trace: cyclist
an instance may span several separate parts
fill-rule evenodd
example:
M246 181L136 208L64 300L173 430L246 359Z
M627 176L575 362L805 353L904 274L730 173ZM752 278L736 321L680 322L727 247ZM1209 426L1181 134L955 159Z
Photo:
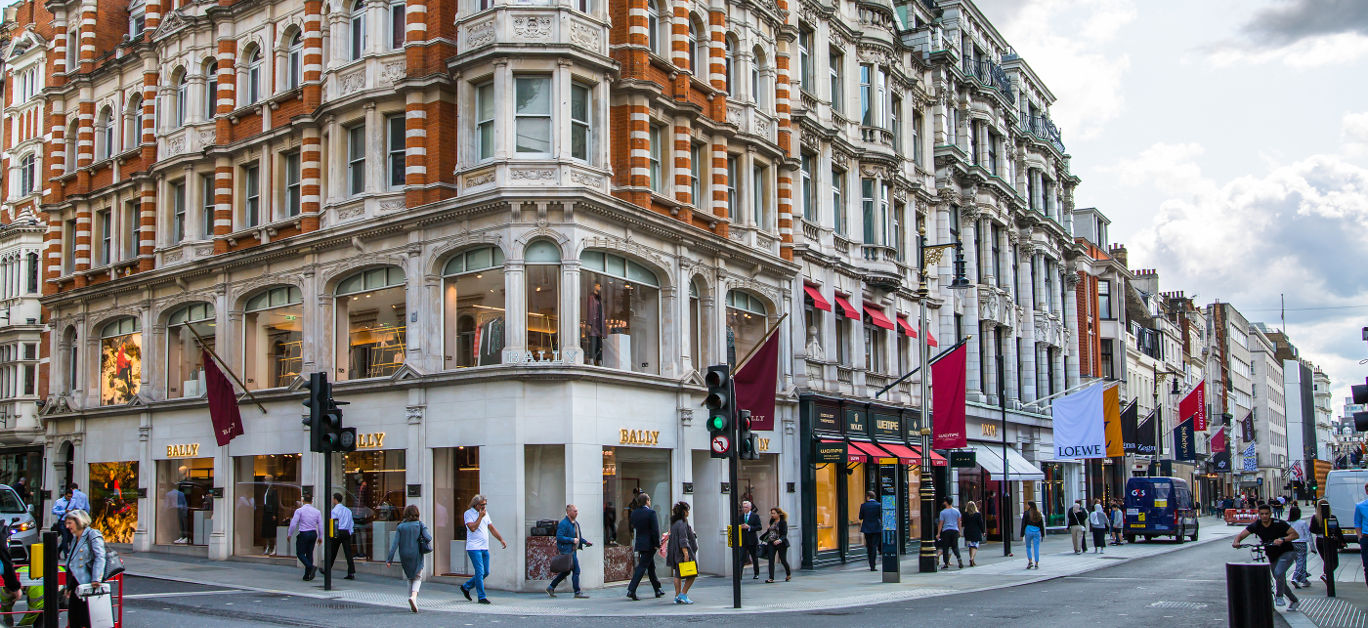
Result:
M1286 581L1286 573L1292 565L1295 555L1291 542L1299 538L1297 533L1287 522L1273 518L1271 506L1265 503L1258 506L1258 520L1248 526L1235 537L1232 546L1238 548L1243 540L1251 535L1256 535L1266 547L1266 551L1276 585L1275 605L1281 607L1287 604L1284 597L1292 600L1287 611L1296 611L1299 606L1299 600L1288 588Z

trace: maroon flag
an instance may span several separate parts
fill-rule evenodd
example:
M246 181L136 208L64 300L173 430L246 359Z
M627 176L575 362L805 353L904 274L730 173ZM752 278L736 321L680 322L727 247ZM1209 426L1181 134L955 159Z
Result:
M1210 449L1211 453L1220 453L1226 451L1226 441L1224 427L1218 429L1217 433L1210 438Z
M202 350L202 358L204 364L210 414L217 442L220 447L228 444L233 437L244 433L236 395L231 383L219 368L207 350Z
M779 335L776 328L769 335L758 350L737 370L733 378L737 408L751 411L751 430L774 430L775 402L779 368Z
M1179 420L1183 421L1190 417L1194 417L1194 430L1199 432L1208 430L1208 421L1205 400L1205 381L1203 379L1179 404Z
M931 364L931 377L933 432L933 448L938 449L962 448L967 446L966 421L966 346L962 344Z

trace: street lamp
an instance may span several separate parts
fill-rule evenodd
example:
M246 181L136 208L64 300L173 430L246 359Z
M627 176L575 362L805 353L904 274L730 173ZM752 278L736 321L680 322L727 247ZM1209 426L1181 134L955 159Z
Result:
M928 335L927 300L930 295L927 279L927 266L938 264L945 250L955 248L954 269L954 278L948 288L958 290L972 287L965 276L967 265L964 257L962 244L958 241L944 244L927 245L926 232L924 224L918 231L918 271L919 285L916 293L919 304L919 364L923 370L919 381L921 429L921 475L920 484L921 534L919 554L919 573L931 573L936 571L936 555L934 545L934 490L931 473L931 433L929 419L926 363L928 359Z

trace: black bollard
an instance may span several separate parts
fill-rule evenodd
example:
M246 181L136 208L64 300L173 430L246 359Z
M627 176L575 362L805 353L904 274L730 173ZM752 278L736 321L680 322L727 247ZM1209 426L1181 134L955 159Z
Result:
M1264 563L1226 563L1228 615L1229 626L1243 628L1272 628L1274 624L1274 612L1271 571L1270 566Z
M43 551L42 577L44 586L43 591L44 608L42 616L44 628L58 628L60 613L60 598L61 592L58 584L58 559L59 533L55 531L44 531L42 535Z

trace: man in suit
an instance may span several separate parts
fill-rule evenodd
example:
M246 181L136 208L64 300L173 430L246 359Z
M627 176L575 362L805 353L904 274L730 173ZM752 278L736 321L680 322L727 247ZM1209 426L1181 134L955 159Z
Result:
M750 501L742 501L741 532L741 541L744 554L751 561L753 568L753 579L758 579L759 573L758 546L757 533L761 526L761 520Z
M636 591L643 574L648 575L656 598L662 597L664 593L655 571L654 556L661 545L661 536L658 518L655 511L650 507L651 502L648 493L643 492L638 494L636 501L637 507L630 513L630 523L635 534L634 550L637 555L637 564L628 586L627 597L632 600L637 601Z
M864 537L870 571L876 571L876 561L881 549L882 524L881 517L881 506L872 490L866 492L866 501L859 508L859 518L861 522L861 531Z

